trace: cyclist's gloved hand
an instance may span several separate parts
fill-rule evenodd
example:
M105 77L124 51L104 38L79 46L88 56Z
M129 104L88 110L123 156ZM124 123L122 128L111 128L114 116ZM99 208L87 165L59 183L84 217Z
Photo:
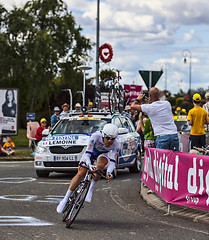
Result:
M108 172L107 171L106 178L109 183L110 179L111 181L113 177L112 173Z

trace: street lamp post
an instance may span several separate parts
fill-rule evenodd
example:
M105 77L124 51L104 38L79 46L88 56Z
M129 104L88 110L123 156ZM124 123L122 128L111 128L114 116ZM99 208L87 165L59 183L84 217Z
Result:
M72 111L72 93L71 89L63 89L60 91L68 91L69 92L70 102L69 100L70 107L70 111Z
M95 103L97 108L100 108L101 98L100 88L99 83L99 49L100 33L100 0L97 0L97 16L96 21L97 19L96 24L96 80L95 97Z
M192 60L192 54L190 50L187 49L182 51L182 55L184 58L184 62L186 65L187 61L187 57L189 57L190 61L189 62L189 94L191 91L191 72L192 68L191 64Z
M83 106L85 106L85 71L88 70L92 69L93 68L85 65L81 65L83 66L80 66L77 68L84 71L83 84L83 95L82 93L83 97Z

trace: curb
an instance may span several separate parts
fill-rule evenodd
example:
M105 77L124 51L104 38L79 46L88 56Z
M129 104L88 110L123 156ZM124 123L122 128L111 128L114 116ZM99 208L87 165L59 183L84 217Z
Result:
M205 210L190 208L182 206L170 204L167 203L159 197L153 192L154 193L147 193L149 189L147 186L142 183L141 184L141 190L140 194L144 201L149 205L155 209L162 212L166 215L175 216L175 217L179 217L191 220L195 222L199 222L202 223L209 224L209 211Z

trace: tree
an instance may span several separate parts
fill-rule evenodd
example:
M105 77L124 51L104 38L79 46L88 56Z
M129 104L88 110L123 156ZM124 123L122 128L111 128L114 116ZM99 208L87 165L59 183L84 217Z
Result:
M68 10L66 4L61 0L32 0L27 2L23 8L15 8L9 12L5 12L2 5L0 9L0 18L1 22L4 26L0 36L0 49L1 47L0 63L5 63L0 66L0 80L1 86L8 87L15 87L19 88L19 96L20 107L19 112L24 113L28 111L45 111L49 102L50 97L55 95L58 88L60 89L69 83L69 77L64 74L65 70L70 68L70 79L82 78L81 74L77 72L77 66L82 64L82 61L88 57L88 50L91 50L92 44L90 40L81 35L82 28L79 26L77 27L73 16ZM61 79L57 82L55 79ZM75 85L78 85L79 80ZM22 117L25 118L25 113ZM80 83L82 87L82 81Z
M100 72L100 76L101 80L100 87L101 91L107 91L107 88L105 84L106 81L104 80L110 80L116 77L116 72L114 70L110 69L104 69L106 70L101 70Z

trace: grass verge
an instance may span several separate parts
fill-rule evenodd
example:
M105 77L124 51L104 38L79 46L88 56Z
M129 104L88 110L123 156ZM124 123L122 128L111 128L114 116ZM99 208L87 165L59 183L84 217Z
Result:
M31 156L32 150L17 150L14 155L14 157L32 157L34 156Z
M16 136L11 136L12 140L14 143L16 147L28 147L29 145L29 141L26 136L27 132L26 129L18 129L18 135Z

